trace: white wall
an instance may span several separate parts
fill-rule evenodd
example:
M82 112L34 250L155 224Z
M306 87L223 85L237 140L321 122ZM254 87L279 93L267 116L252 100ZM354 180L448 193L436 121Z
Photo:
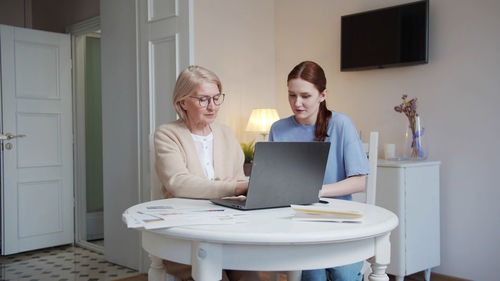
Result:
M495 216L500 213L500 185L495 175L500 169L500 150L496 147L500 136L500 113L495 109L500 102L500 0L461 1L453 0L435 0L430 2L430 55L428 64L408 67L352 72L339 72L340 36L340 16L347 14L409 2L401 0L354 0L348 1L314 0L237 1L219 0L215 1L195 1L195 62L212 69L220 75L227 92L231 94L218 120L237 130L239 138L249 138L243 132L251 107L276 105L282 118L291 114L286 97L286 76L293 66L305 59L315 60L324 67L328 80L328 104L330 108L350 115L358 129L366 133L373 129L380 132L380 144L395 143L401 148L402 134L407 124L404 116L392 110L404 93L419 99L418 110L423 119L430 160L441 160L441 265L434 272L475 280L497 280L495 272L500 261L499 252L500 220Z
M495 175L499 169L500 150L497 145L500 135L500 114L497 107L500 102L500 2L495 0L467 1L439 0L430 2L430 55L428 64L409 67L353 72L339 72L340 36L340 16L347 14L408 2L383 0L371 1L356 0L346 1L322 1L278 0L276 7L276 84L278 103L281 115L290 112L286 97L286 75L294 65L304 59L315 60L325 68L328 80L328 104L330 108L348 114L353 120L358 129L363 131L378 130L380 134L380 144L396 142L400 149L402 145L402 133L407 123L405 116L395 112L392 108L401 102L400 96L404 93L418 98L418 109L426 128L426 138L431 160L442 160L441 173L441 266L433 271L440 273L475 280L498 280L494 270L500 263L499 253L500 221L495 215L500 213L500 185ZM492 219L478 219L492 214Z
M194 33L195 55L194 62L214 71L221 80L226 97L225 101L218 116L218 121L231 127L240 140L245 141L255 138L259 139L259 136L244 132L245 126L252 109L258 107L275 107L274 88L274 22L274 2L266 0L254 0L250 1L238 0L218 0L216 1L194 1Z

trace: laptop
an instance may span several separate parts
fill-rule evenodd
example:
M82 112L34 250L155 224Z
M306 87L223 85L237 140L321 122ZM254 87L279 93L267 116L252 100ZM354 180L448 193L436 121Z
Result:
M246 200L222 199L216 199L210 200L215 204L238 209L247 210L290 206L292 204L311 204L319 201L319 192L322 187L329 150L330 146L330 142L259 142L256 143Z

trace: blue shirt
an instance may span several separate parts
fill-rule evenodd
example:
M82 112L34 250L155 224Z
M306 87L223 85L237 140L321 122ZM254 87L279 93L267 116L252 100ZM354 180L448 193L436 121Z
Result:
M348 116L344 114L332 111L332 115L329 121L327 132L328 136L325 138L325 142L331 142L323 184L328 184L337 182L345 179L351 176L369 174L369 166L367 158L356 130L352 122ZM272 125L269 136L269 141L290 142L303 142L314 141L315 137L314 133L315 125L304 126L298 123L293 115L287 118L279 120ZM350 200L353 199L351 195L340 196L334 198Z

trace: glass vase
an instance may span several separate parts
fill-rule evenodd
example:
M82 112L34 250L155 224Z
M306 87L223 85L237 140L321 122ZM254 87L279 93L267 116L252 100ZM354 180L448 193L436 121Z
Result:
M425 139L425 129L422 124L421 116L416 116L410 120L409 124L406 130L405 139L405 144L404 157L410 160L424 160L428 157L428 153L427 148L424 141Z

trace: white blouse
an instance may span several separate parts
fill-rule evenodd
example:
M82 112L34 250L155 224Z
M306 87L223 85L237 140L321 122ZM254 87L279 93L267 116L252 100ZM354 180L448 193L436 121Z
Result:
M213 180L214 178L213 152L213 133L206 136L202 136L191 134L193 138L197 152L199 158L205 174L209 180Z

